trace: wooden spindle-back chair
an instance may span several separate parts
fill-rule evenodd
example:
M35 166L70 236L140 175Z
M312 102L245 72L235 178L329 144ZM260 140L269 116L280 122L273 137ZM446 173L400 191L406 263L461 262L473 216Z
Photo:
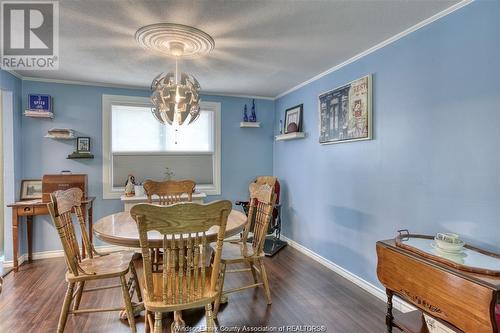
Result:
M267 256L272 256L287 245L286 241L281 240L281 207L280 200L280 183L276 177L272 176L257 176L254 181L257 185L262 185L266 184L274 188L274 192L276 197L274 210L273 211L273 217L270 222L268 227L267 234L264 245L264 251ZM248 212L250 201L236 201L235 204L241 206L247 215ZM249 226L250 230L253 230L253 225Z
M182 203L164 207L148 204L137 204L129 211L137 223L143 257L144 273L144 303L146 310L146 325L154 327L154 333L162 333L162 313L182 310L196 307L205 306L207 330L212 332L215 327L211 305L218 297L219 268L224 236L228 216L232 208L232 202L225 200L203 205L191 203ZM157 231L163 235L163 245L162 272L154 271L148 238L148 231ZM218 232L214 255L211 266L206 267L207 258L212 254L207 249L206 232L212 227L218 227ZM154 325L151 322L150 313L154 313ZM172 325L173 333L175 321Z
M132 260L135 252L124 251L103 255L98 253L88 239L81 207L81 203L83 192L78 188L73 188L63 191L57 191L51 194L51 201L47 206L53 222L58 232L63 249L68 269L66 276L68 286L60 316L57 331L59 333L63 333L66 323L68 314L74 314L110 311L126 311L128 319L132 332L136 332L133 310L131 301L134 291L137 291L138 299L142 300L139 283ZM121 287L125 306L123 307L91 309L79 309L82 293L117 287ZM72 211L75 211L81 229L84 245L88 250L89 258L82 259L72 220ZM93 280L108 279L110 278L120 278L120 285L105 287L99 287L91 289L84 289L86 281ZM128 283L125 276L130 271L133 275ZM72 311L70 308L73 302Z
M184 201L192 202L192 194L194 191L196 183L191 180L169 181L165 181L159 182L150 180L146 180L143 184L149 203L153 203L153 196L155 195L159 197L159 201L154 203L162 205L168 205Z
M170 205L181 202L192 202L192 194L194 191L196 183L191 180L169 181L159 181L146 180L143 185L148 199L148 202L161 205ZM151 248L153 270L157 271L161 271L162 255L162 251L157 248ZM158 196L158 201L153 201L153 196Z
M273 211L276 198L273 188L267 184L261 184L251 183L249 187L250 195L250 201L248 215L248 221L243 232L242 239L236 242L230 241L224 245L221 261L221 284L219 297L216 301L214 307L214 314L217 315L222 300L227 294L255 287L263 286L268 304L272 304L270 289L267 275L263 260L265 255L263 249L268 226L273 216ZM254 282L250 285L239 287L224 291L223 288L226 273L246 272L251 270ZM243 269L225 270L228 265L242 263L248 265L250 268ZM251 244L246 242L251 226L253 226L253 239ZM260 276L260 283L258 280L258 273Z

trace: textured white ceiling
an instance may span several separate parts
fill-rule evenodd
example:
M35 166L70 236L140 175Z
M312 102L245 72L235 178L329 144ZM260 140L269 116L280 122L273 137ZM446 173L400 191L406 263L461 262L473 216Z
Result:
M162 22L170 22L191 25L203 30L213 36L216 44L215 49L209 56L201 59L182 61L179 69L197 76L204 92L273 97L426 19L458 2L450 0L418 0L396 1L385 0L347 1L289 0L218 1L212 0L199 1L63 0L60 4L60 69L56 71L23 71L18 73L25 77L30 77L123 85L146 88L158 73L173 70L173 61L141 49L135 42L134 33L141 26Z

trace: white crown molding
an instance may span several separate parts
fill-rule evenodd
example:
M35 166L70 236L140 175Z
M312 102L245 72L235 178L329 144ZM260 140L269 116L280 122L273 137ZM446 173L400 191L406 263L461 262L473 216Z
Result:
M255 95L235 94L222 93L212 92L201 91L200 93L201 95L214 96L230 97L239 98L257 99L264 100L270 100L274 101L276 97L261 96Z
M11 70L7 70L1 69L4 71L16 77L17 78L22 80L23 78L23 76Z
M274 99L278 99L327 75L340 69L372 53L404 37L435 21L440 19L465 6L475 1L473 0L462 0L462 1L426 19L403 31L366 50L331 68L277 95Z
M64 80L60 79L55 79L32 77L26 77L19 74L13 71L6 71L23 81L28 81L50 83L62 84L71 85L80 85L98 87L112 88L123 89L129 89L149 91L150 89L147 87L131 85L125 85L108 83L104 83L85 81ZM274 100L274 97L262 96L239 94L232 94L212 92L203 91L199 92L203 95L212 96L230 97L241 98L255 99L268 100Z
M386 303L387 300L386 292L381 289L351 272L318 254L304 246L285 236L281 235L281 238L288 243L288 245L321 264L335 273L341 276ZM394 308L402 312L407 312L414 311L416 308L404 301L396 297L393 300L394 304Z
M129 85L118 84L106 83L97 82L83 81L65 80L61 79L51 79L47 78L29 77L21 76L21 80L25 81L42 82L47 83L51 83L71 85L80 85L98 87L112 88L140 90L149 91L149 88L141 86Z

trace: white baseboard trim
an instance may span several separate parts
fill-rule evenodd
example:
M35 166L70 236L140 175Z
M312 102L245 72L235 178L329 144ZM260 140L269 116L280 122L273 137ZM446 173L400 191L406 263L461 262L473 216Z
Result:
M32 256L33 256L33 260L46 259L52 258L63 257L64 253L62 249L60 250L45 251L39 252L34 252ZM130 248L123 247L121 246L108 245L104 246L96 246L95 249L99 252L107 253L110 252L115 252L121 250L127 250ZM28 255L29 254L25 253L18 257L18 261L19 265L28 260ZM4 261L3 263L5 268L13 268L13 260L9 261Z
M385 302L387 301L387 297L385 291L349 271L344 268L325 258L311 250L291 239L282 235L281 238L287 242L290 246L326 267L374 296ZM409 312L415 310L416 308L396 297L393 300L393 307L402 312Z
M385 292L381 289L351 272L329 260L289 238L282 235L281 238L287 242L292 247L336 273L383 301L386 302L387 300ZM55 258L64 256L63 250L55 250L51 251L33 252L33 260ZM402 312L407 312L415 310L414 307L403 301L398 298L394 298L393 304L396 309ZM95 250L102 252L113 252L121 250L128 250L131 248L109 245L111 246L97 246ZM26 261L28 256L26 252L18 258L19 265ZM13 261L4 261L4 268L10 268L13 266Z

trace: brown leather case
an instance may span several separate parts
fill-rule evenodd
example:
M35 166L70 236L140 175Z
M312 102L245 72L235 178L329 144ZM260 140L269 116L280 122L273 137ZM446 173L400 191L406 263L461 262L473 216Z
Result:
M43 176L42 181L42 202L50 202L50 194L56 191L61 190L65 190L76 187L81 189L83 192L83 197L86 198L88 194L88 178L87 174L49 174Z

